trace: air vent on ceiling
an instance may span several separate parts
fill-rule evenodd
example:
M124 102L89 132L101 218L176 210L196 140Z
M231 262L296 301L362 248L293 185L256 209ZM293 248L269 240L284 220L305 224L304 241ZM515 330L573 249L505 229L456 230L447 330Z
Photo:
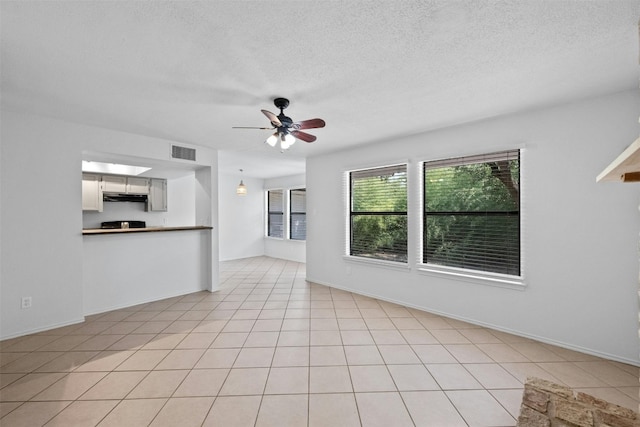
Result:
M172 158L174 158L195 161L196 159L196 150L192 148L183 147L174 145L172 145Z

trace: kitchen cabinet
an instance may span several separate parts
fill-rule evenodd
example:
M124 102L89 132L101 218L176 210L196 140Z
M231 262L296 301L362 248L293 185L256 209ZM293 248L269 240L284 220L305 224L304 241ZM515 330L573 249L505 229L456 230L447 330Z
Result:
M88 174L82 173L82 211L94 211L103 212L103 200L100 186L101 182L101 175Z
M83 211L94 211L103 212L103 194L108 193L142 195L147 195L148 201L146 210L151 211L167 211L167 180L159 178L147 178L113 175L103 175L88 173L83 173L82 188L82 207Z
M127 176L103 175L102 178L102 192L122 193L126 193L127 189Z
M149 191L148 208L149 211L167 211L167 180L163 179L151 178L150 181Z
M149 194L149 178L127 177L126 193L131 194Z
M108 193L133 194L149 194L149 179L147 178L132 177L112 175L102 175L102 191Z

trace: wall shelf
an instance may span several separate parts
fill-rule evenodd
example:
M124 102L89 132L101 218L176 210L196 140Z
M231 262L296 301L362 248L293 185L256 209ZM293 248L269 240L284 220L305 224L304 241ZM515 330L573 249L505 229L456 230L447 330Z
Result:
M630 145L611 163L596 177L596 182L640 182L640 138L638 138Z

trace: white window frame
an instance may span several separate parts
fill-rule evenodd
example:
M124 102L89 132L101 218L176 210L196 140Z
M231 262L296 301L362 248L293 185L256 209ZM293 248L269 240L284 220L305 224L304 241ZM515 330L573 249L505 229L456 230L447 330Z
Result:
M265 190L265 237L270 239L281 240L285 240L287 226L286 225L286 218L285 211L286 207L285 194L286 190L282 188L275 188L271 189ZM270 235L270 218L269 193L277 191L282 192L282 212L282 237Z
M424 160L418 163L420 180L419 190L420 204L419 202L420 232L418 241L417 262L417 270L423 274L448 279L517 290L524 290L527 285L524 274L525 268L525 239L526 235L525 220L526 211L525 206L526 195L525 184L525 161L526 153L523 147L493 150L489 149L475 155L500 151L519 150L520 161L520 205L519 209L520 231L520 275L511 275L445 266L423 263L424 226L425 222L424 214L424 164L438 159ZM441 158L444 160L460 157L473 156L474 154L454 155Z
M306 242L307 234L306 229L307 231L307 220L306 199L306 195L307 191L306 186L301 186L299 187L292 187L287 189L287 195L286 199L287 209L287 228L286 239L295 242ZM305 190L305 213L304 211L305 219L305 239L295 239L291 238L291 229L292 231L291 220L292 213L291 208L291 192L298 190Z
M343 194L345 218L344 245L344 253L343 257L346 261L388 268L398 269L407 271L410 270L409 258L411 251L409 246L410 222L411 213L410 174L411 164L407 159L383 164L370 165L365 167L355 167L344 170L343 181ZM351 173L360 171L390 168L396 166L404 166L406 170L407 194L407 209L406 213L407 219L407 261L395 261L351 255Z

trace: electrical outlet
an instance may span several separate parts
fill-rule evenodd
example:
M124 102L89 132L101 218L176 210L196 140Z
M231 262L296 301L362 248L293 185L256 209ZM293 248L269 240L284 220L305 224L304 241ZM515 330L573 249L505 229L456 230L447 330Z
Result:
M22 297L21 303L21 307L22 309L26 309L31 308L32 304L32 297Z

